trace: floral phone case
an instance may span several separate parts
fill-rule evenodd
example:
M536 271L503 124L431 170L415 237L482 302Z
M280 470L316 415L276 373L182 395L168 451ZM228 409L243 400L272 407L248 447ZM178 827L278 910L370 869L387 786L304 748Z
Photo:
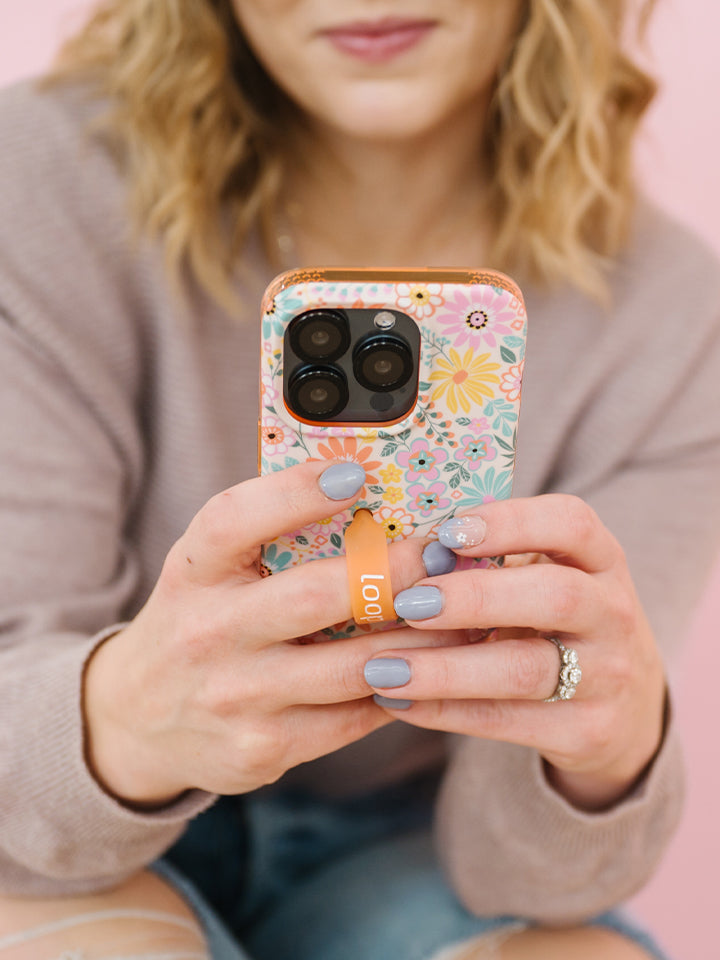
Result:
M512 280L500 273L457 270L357 270L326 269L289 271L272 281L263 298L259 442L259 469L263 475L311 459L353 460L362 465L368 478L361 499L349 510L276 539L263 547L262 571L266 576L298 563L344 553L344 531L358 506L368 507L391 541L414 535L432 538L438 525L458 511L511 495L526 339L526 313L521 292ZM412 319L419 332L419 365L416 397L407 414L395 422L312 423L297 418L286 406L283 379L283 357L286 327L293 319L312 309L347 310L353 308L396 311ZM362 628L352 622L326 630L328 637L342 637ZM465 564L500 565L501 559L463 562Z

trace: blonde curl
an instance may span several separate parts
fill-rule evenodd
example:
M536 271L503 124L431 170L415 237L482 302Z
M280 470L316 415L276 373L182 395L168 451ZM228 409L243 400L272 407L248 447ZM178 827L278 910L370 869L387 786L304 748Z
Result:
M106 0L98 6L83 28L64 45L47 82L78 82L88 85L111 105L102 127L120 154L129 184L132 215L141 232L161 238L170 275L178 279L185 268L216 300L232 311L238 308L232 282L243 245L252 229L259 228L271 263L277 256L273 225L283 172L282 118L292 116L293 106L253 58L237 25L230 0ZM623 50L621 40L632 0L527 0L521 27L498 80L489 115L486 162L491 172L491 203L497 227L488 265L546 284L570 283L600 300L606 295L608 270L626 240L633 209L634 189L632 146L638 123L656 91L654 82ZM654 0L644 0L643 20Z

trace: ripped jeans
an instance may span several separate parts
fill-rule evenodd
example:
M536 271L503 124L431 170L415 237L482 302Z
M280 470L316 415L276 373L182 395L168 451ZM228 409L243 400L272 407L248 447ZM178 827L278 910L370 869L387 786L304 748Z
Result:
M430 829L435 782L427 778L412 784L395 786L369 796L340 801L321 800L297 793L262 792L242 798L224 798L194 821L166 857L151 866L186 899L202 926L209 950L131 953L107 951L95 957L69 952L59 957L38 955L36 960L441 960L447 948L471 939L487 937L489 959L505 936L528 925L525 919L511 916L477 917L465 911L448 886L436 861ZM621 912L613 911L594 918L592 924L612 928L642 946L655 960L669 960L652 938ZM0 939L0 960L8 938ZM191 923L177 916L173 919L180 925ZM87 922L81 916L63 922ZM15 936L33 936L33 930Z

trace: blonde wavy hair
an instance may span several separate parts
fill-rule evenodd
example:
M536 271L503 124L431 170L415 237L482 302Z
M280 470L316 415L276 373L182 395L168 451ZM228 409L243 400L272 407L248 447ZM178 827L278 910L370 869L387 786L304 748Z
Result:
M130 186L132 212L139 228L162 239L170 274L179 277L185 264L216 300L233 310L232 277L248 233L258 226L269 258L276 261L277 247L273 224L283 175L282 119L293 117L293 105L261 67L243 39L230 0L103 0L82 29L62 47L50 81L86 81L113 105L105 124L121 151ZM491 107L485 158L492 172L491 203L497 227L488 265L547 284L567 281L600 300L607 294L607 271L628 237L635 193L631 150L638 123L656 92L653 80L624 50L621 41L633 11L643 26L655 0L640 0L640 10L631 9L632 0L526 0L518 35L499 74Z

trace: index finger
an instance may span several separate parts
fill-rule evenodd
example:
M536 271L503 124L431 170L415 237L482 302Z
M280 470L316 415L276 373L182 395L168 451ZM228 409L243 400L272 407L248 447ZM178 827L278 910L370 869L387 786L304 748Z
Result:
M622 548L591 507L578 497L564 494L548 494L530 498L519 498L493 502L446 521L438 530L439 542L464 556L481 557L540 553L561 564L578 568L588 573L601 573L613 567L624 558Z
M195 516L176 546L186 555L188 571L195 579L212 582L230 573L238 573L255 566L262 544L313 522L321 521L346 509L356 501L364 485L365 473L359 464L347 462L312 461L242 482L212 497Z

